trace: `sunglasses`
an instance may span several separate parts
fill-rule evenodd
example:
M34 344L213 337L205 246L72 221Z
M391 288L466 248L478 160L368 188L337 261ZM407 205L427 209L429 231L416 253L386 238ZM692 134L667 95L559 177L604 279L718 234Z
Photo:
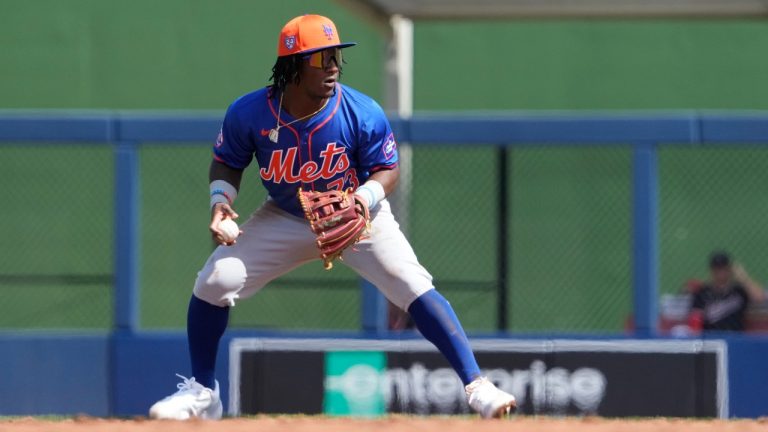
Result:
M330 68L333 61L339 69L343 61L342 56L341 48L329 48L324 50L318 51L303 57L304 59L309 61L309 65L315 68L322 69Z

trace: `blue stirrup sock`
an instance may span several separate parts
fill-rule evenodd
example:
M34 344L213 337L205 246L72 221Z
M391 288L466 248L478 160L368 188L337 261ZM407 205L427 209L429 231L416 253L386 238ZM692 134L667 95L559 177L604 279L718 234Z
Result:
M481 375L480 370L470 346L466 335L455 313L448 301L436 290L432 289L419 297L409 306L408 311L422 335L437 347L458 374L462 382L466 385Z
M189 303L187 321L187 331L192 371L193 376L197 382L210 389L215 389L215 367L219 341L227 327L230 307L220 307L212 305L192 295Z

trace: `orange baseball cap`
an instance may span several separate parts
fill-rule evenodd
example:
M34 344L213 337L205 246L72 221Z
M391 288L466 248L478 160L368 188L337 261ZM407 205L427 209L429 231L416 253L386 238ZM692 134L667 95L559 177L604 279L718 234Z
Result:
M302 15L289 21L282 29L278 43L278 57L282 57L302 53L309 53L332 47L338 47L343 48L356 45L356 42L341 43L335 25L329 18L318 15Z

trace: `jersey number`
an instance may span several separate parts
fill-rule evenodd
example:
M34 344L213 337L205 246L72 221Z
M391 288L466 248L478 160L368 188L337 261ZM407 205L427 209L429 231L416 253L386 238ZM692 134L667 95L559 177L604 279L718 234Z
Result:
M349 185L354 191L358 188L359 184L356 173L355 168L351 168L345 172L344 176L338 179L328 183L328 188L341 191L344 190L345 183Z

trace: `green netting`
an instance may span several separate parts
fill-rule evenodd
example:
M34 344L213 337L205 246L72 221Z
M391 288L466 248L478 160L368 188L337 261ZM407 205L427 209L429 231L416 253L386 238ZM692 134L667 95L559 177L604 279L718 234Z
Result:
M621 329L631 309L630 228L630 171L631 153L629 148L547 148L517 148L512 155L511 195L512 201L511 224L511 280L509 302L511 329L527 331L615 331Z
M714 249L725 249L744 265L757 281L768 281L765 247L768 242L768 226L762 218L768 211L768 195L764 192L768 181L768 148L735 146L730 148L720 147L702 148L680 147L667 147L660 150L660 252L661 291L667 293L679 292L687 279L706 279L708 275L708 256Z
M631 311L631 149L619 146L566 148L549 146L512 148L508 155L509 244L508 329L518 331L621 331ZM0 267L0 328L108 328L112 321L113 197L113 160L111 148L95 146L10 145L0 148L0 169L10 186L2 189L3 245ZM434 276L435 283L455 307L467 329L478 331L494 330L498 319L497 247L498 239L499 150L486 145L447 146L431 145L414 147L408 235L420 260ZM763 263L763 245L768 242L768 228L760 218L768 209L768 197L761 191L768 182L768 149L742 146L698 147L659 147L660 187L661 292L676 293L688 278L706 278L706 256L714 249L727 248L759 281L768 278ZM211 153L207 146L146 143L140 150L141 214L141 328L183 328L193 280L213 247L208 232L207 169ZM249 328L356 329L360 327L360 294L358 277L342 265L327 273L319 263L311 263L277 280L250 300L239 302L232 315L232 326ZM237 208L245 219L264 200L264 193L254 168L247 170Z
M0 190L0 220L1 255L0 264L0 328L107 328L112 322L112 281L113 167L111 150L107 147L77 146L17 145L0 147L0 168L5 184Z

